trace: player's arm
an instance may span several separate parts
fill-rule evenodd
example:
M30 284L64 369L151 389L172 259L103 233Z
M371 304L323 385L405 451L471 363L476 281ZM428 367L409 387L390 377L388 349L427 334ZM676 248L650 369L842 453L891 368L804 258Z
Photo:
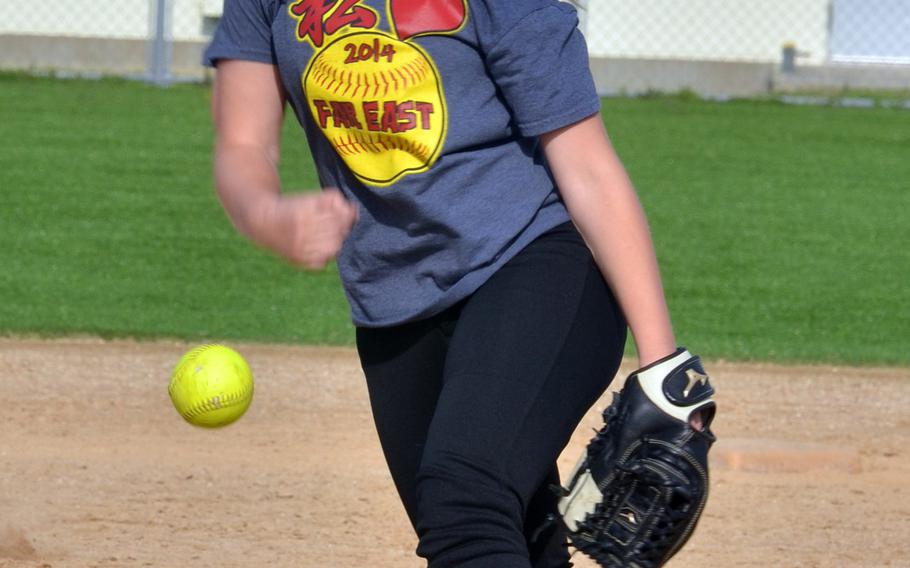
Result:
M212 111L216 134L214 158L214 174L216 191L227 214L239 231L261 245L268 246L272 236L267 233L264 221L268 209L280 195L281 187L277 169L280 153L280 133L283 120L285 101L275 66L247 61L221 60L217 66L212 99Z
M280 155L280 139L285 107L285 96L277 69L274 65L238 60L223 60L218 63L213 93L212 110L216 133L214 160L215 187L219 198L227 214L238 230L257 244L275 252L292 263L310 269L321 269L338 252L356 217L356 209L335 189L313 194L283 196L277 167Z
M595 114L579 122L541 136L542 147L571 216L592 252L598 265L618 300L632 332L639 355L641 368L676 351L676 344L664 295L652 240L644 213L632 184L611 144L599 115Z
M606 423L585 450L557 507L571 543L604 566L617 564L643 566L662 566L688 540L703 510L708 492L708 452L715 439L710 427L715 412L714 391L698 357L676 347L647 222L636 193L607 136L599 114L541 137L544 150L570 213L622 307L638 348L641 367L629 377L604 414ZM630 517L628 507L619 505L635 502L638 507ZM616 539L620 531L629 538Z

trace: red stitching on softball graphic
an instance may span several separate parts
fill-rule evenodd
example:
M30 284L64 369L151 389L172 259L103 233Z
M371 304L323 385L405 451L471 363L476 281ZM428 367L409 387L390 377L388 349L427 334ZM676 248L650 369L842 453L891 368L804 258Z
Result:
M374 141L373 140L373 145L376 149L377 153L383 153L387 151L387 145L383 142L381 137L376 137Z
M332 68L324 61L319 61L316 70L325 76L332 76Z
M429 66L425 60L418 60L418 69L420 76L420 80L425 79L430 72Z
M423 76L420 72L420 67L418 63L414 61L412 61L405 66L407 70L415 76L415 83L423 79Z
M419 82L423 79L423 75L420 72L420 66L418 62L412 61L407 65L407 69L412 73L415 78L415 82Z
M365 152L365 150L364 146L357 141L356 137L352 136L354 135L349 135L349 139L354 147L359 148L360 153L361 152Z
M317 83L318 85L319 78L322 76L321 71L318 64L315 64L311 73L312 82Z
M359 73L357 75L354 71L350 71L349 81L353 87L353 91L351 95L350 94L351 98L356 98L359 90L362 84Z
M343 70L337 68L326 62L326 70L331 78L331 84L336 85L336 89L341 87L343 84Z
M383 149L380 149L376 143L376 141L372 139L372 137L365 135L363 138L359 137L358 138L362 143L368 146L370 152L375 153L381 153Z
M344 69L336 69L332 68L332 83L334 86L337 82L337 86L333 92L337 94L342 90L340 89L348 84L344 77ZM347 72L350 74L350 71ZM347 90L344 91L347 92Z
M419 143L418 145L420 149L420 155L421 159L425 162L429 161L431 154L431 148L423 143Z
M343 96L347 96L350 89L352 85L351 80L353 72L348 70L348 77L349 78L345 79L345 72L341 71L340 81L347 86L342 95Z
M341 83L338 77L339 72L331 66L326 62L324 62L325 70L327 76L330 77L330 81L327 82L327 85L332 86L332 92L337 93L341 85Z
M328 75L322 74L315 70L313 82L319 87L324 88L326 83L329 79Z
M416 84L418 79L422 79L427 75L423 72L426 66L412 62L405 65L403 70L389 71L390 82L383 71L376 71L368 73L362 73L351 70L338 70L326 62L322 61L316 63L311 73L311 82L331 93L354 98L369 96L372 88L372 96L378 96L381 90L384 97L392 89L406 89ZM396 78L395 73L401 78L401 82Z
M323 85L327 76L325 74L317 65L313 70L311 74L311 83L315 84L316 86L323 87Z
M407 73L408 76L411 82L416 83L416 80L410 69L407 67L412 64L408 64L403 67L404 72Z
M340 83L337 78L335 69L327 68L327 74L330 78L326 85L326 90L331 89L332 93L337 93Z
M331 139L332 144L343 156L351 156L359 153L380 154L393 150L405 152L424 162L430 159L430 148L425 144L416 141L381 133L349 132L343 137L336 137Z
M370 79L369 75L363 74L359 76L358 82L362 76L363 81L363 97L368 96L369 88L371 86Z
M431 156L431 148L425 144L400 137L379 133L352 132L347 134L345 138L332 138L332 142L342 156L350 156L360 153L381 154L393 150L401 151L411 155L423 162L428 162Z
M390 76L394 91L397 91L399 87L398 79L396 78L394 73L390 70L389 72L389 76Z
M401 69L396 69L395 72L397 72L400 77L401 77L402 81L402 88L404 89L408 89L409 85L408 79L403 73Z
M427 149L424 145L418 142L406 140L408 147L408 152L424 162L428 161Z
M361 147L364 147L363 142L363 140L359 134L355 132L353 135L354 138L358 143Z
M347 144L345 144L341 138L332 138L331 141L333 145L340 154L345 155L349 155L350 153L348 149Z
M327 90L332 92L333 94L337 94L340 84L337 80L335 76L335 70L330 67L327 64L324 70L326 79L322 87Z

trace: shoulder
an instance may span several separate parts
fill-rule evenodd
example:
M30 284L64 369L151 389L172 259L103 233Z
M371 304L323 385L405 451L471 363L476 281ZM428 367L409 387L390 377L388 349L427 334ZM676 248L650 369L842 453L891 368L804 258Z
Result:
M481 35L491 38L500 38L530 18L536 22L551 20L559 20L570 19L577 22L577 14L574 6L569 3L556 0L522 0L517 2L513 0L467 0L474 23Z
M274 20L285 4L292 3L285 0L224 0L223 13L224 17L228 17L232 14L241 13L268 21Z

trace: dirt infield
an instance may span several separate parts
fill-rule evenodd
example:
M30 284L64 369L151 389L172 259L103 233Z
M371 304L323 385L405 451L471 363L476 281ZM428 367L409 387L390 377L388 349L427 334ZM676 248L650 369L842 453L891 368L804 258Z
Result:
M193 428L179 419L165 392L170 371L188 344L111 342L88 340L0 340L0 568L171 567L421 567L412 552L415 541L387 474L372 425L361 373L352 350L234 344L248 359L256 376L256 397L247 417L219 432ZM910 566L910 369L870 369L736 365L709 360L707 366L719 391L720 414L714 426L720 440L713 454L712 496L696 535L670 565L674 567L807 566ZM599 419L597 405L580 427L561 464L568 469ZM576 556L580 567L593 565Z

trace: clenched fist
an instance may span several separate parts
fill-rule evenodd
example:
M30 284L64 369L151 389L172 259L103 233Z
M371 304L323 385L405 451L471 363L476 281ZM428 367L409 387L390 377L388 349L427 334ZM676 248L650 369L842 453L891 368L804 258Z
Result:
M268 227L269 238L263 239L263 244L294 265L311 270L319 270L325 267L337 254L357 218L357 209L336 189L328 189L316 194L298 194L277 196L266 209L262 218L263 225Z

